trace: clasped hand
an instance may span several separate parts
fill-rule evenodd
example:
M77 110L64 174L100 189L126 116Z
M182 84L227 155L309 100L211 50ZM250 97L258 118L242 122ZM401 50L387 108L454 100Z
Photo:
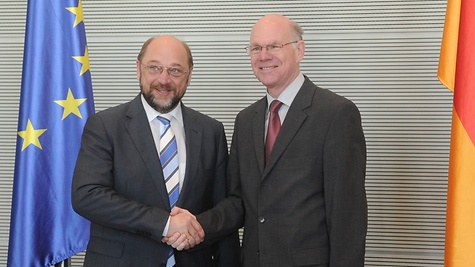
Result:
M200 243L204 240L204 231L200 224L196 219L196 217L187 210L177 207L175 207L170 214L170 223L168 231L167 236L162 239L162 242L166 243L174 248L178 250L189 249Z

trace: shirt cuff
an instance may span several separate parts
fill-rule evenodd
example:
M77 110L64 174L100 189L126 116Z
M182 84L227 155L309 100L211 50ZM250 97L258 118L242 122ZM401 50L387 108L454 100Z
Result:
M170 216L169 216L162 235L164 237L166 237L169 229L170 220Z

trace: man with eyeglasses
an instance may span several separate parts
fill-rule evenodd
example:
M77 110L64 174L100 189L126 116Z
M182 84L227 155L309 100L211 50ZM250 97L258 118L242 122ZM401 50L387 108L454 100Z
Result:
M299 64L304 56L305 44L302 38L303 31L299 25L281 15L271 14L260 19L251 30L250 44L246 49L250 57L254 74L267 90L266 96L240 112L236 117L228 167L229 197L208 212L196 216L203 227L207 238L218 236L236 227L244 226L242 245L242 259L244 267L305 266L355 267L364 266L365 242L367 227L367 205L365 187L366 149L360 114L356 106L349 100L330 91L318 87L300 71ZM186 212L178 209L173 212Z
M172 207L182 207L195 214L205 212L226 197L226 170L228 153L224 127L221 123L184 105L181 101L190 82L193 68L192 54L187 44L172 36L165 35L151 38L144 43L136 61L136 67L141 93L131 101L95 114L89 117L84 130L81 146L73 178L72 199L74 209L81 215L91 221L90 238L83 266L125 266L156 267L175 266L180 267L239 266L239 239L237 229L230 231L219 240L209 238L203 243L204 233L202 227L190 213L170 214ZM167 236L176 236L176 242L167 244L161 240Z

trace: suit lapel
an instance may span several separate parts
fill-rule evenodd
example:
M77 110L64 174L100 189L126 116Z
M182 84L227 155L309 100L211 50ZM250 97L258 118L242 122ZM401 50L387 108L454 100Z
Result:
M177 203L177 206L182 206L186 199L193 195L192 193L193 183L195 182L194 175L198 169L199 159L201 152L202 129L200 125L196 121L191 110L182 104L182 110L184 126L185 130L186 148L186 166L184 182L180 196Z
M255 152L259 168L261 174L263 173L265 164L264 147L265 113L267 109L267 103L266 96L257 102L255 106L255 115L252 119L252 132L254 147Z
M169 206L168 194L165 185L162 171L158 155L147 118L145 111L142 105L140 95L132 101L129 109L126 114L125 123L124 121L125 127L141 156L150 174L150 176L156 186L164 206ZM149 131L144 131L144 129L149 129Z
M307 117L307 115L304 110L311 106L314 93L315 93L315 86L307 77L304 83L300 89L292 103L290 108L286 116L276 140L269 159L263 173L262 178L266 176L276 163L297 133L303 123Z

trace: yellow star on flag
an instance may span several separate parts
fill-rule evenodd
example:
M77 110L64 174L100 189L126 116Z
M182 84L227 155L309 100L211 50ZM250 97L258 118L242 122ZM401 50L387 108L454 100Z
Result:
M41 129L35 130L30 120L28 118L26 130L24 131L20 131L19 130L18 135L24 139L22 147L22 151L26 149L28 146L32 144L41 149L42 149L42 147L39 140L39 136L40 136L47 130L45 129Z
M86 47L84 56L73 56L73 58L82 64L81 73L80 71L80 76L84 74L84 73L90 69L90 65L88 53L88 48Z
M72 89L68 89L68 92L66 100L55 100L54 102L63 107L64 109L62 119L63 120L70 114L72 113L82 119L82 116L79 110L79 106L87 100L87 98L81 98L75 99L71 90Z
M69 11L76 15L75 21L74 23L74 27L78 25L78 24L84 20L83 12L82 7L82 0L80 0L78 4L78 7L71 7L65 8Z

